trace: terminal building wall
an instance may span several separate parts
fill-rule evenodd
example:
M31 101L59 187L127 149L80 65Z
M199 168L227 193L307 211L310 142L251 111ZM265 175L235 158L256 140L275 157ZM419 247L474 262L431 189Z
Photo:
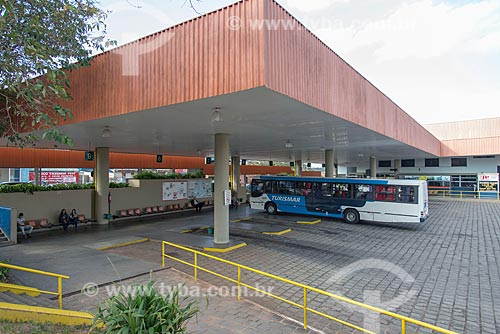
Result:
M500 117L496 118L492 118L472 120L440 123L425 125L425 127L439 139L441 140L441 156L462 156L485 155L500 155Z
M464 174L495 173L499 172L500 164L500 155L494 155L496 156L486 157L482 156L478 157L466 157L467 161L467 166L451 166L452 157L443 157L439 158L439 167L425 167L425 159L415 159L415 167L402 167L399 171L400 175L443 175ZM376 171L380 174L387 174L394 173L389 170L394 167L394 161L391 162L391 167L378 167Z

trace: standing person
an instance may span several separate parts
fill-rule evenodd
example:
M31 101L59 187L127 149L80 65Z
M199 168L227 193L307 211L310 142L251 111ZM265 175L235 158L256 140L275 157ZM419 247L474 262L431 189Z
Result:
M64 232L66 232L69 224L68 217L68 213L67 215L66 209L62 209L59 215L59 225L60 223L63 227Z
M69 217L69 223L74 225L76 231L77 228L78 220L78 215L76 211L76 209L72 209L72 210Z
M31 234L33 230L33 226L29 225L26 225L25 222L24 214L21 212L20 212L17 219L17 224L22 233L22 234L25 239L30 238L31 238Z

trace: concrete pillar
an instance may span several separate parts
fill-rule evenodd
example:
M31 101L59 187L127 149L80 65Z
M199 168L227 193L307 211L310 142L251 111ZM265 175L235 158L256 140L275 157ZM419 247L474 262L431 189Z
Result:
M370 159L370 173L371 173L370 177L372 178L376 178L377 172L376 167L377 169L377 161L375 156L371 156Z
M232 194L235 194L237 199L238 195L240 186L240 157L238 156L235 156L231 157L231 186Z
M397 179L399 178L399 175L401 167L401 160L399 159L395 159L394 162L394 170L395 168L394 174L394 178Z
M229 139L227 134L215 134L215 162L214 207L214 244L225 244L229 242L229 206L224 205L224 191L229 189L229 170L228 166L229 156Z
M36 185L40 185L41 183L41 168L35 167L34 170L34 184Z
M302 160L296 160L295 163L295 175L297 176L301 176L302 172Z
M95 213L97 222L101 224L108 223L108 220L104 219L104 215L108 213L108 204L109 182L109 148L105 147L97 147L96 150L96 167L94 171L95 187Z
M336 177L337 173L334 160L335 160L335 154L334 150L330 149L325 151L325 177Z

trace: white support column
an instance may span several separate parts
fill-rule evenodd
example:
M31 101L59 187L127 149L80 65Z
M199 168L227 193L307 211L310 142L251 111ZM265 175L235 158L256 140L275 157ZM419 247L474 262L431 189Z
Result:
M224 191L229 189L229 168L228 164L229 158L229 139L227 134L215 134L215 169L214 202L214 244L225 244L229 243L229 206L224 205Z
M401 167L401 160L399 159L395 159L394 162L394 170L395 168L394 174L394 178L397 179L399 178L399 175Z
M301 176L302 174L302 160L296 160L295 163L295 175L297 176Z
M377 161L375 156L371 156L370 159L370 177L372 178L376 178L377 172L376 167L377 169Z
M336 177L337 175L335 164L334 159L335 161L335 152L331 149L325 151L325 177Z
M238 156L234 156L232 157L231 158L231 186L232 194L236 194L235 195L237 199L238 197L240 186L240 157Z
M109 182L109 148L105 147L97 147L96 150L96 167L94 171L95 181L95 218L99 224L104 224L109 222L103 216L108 213L108 204Z

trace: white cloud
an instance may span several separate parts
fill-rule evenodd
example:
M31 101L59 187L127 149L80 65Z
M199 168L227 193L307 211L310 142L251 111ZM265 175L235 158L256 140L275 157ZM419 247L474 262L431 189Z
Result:
M140 7L134 7L122 1L108 2L104 10L110 11L107 21L108 33L119 45L127 43L161 30L173 25L175 22L170 16L168 12L159 8L146 3L141 3Z
M457 49L465 48L472 52L482 52L500 48L500 39L498 35L500 27L498 18L500 14L494 11L500 11L500 1L486 1L458 6L453 6L443 2L435 5L431 0L423 0L408 4L404 4L384 19L374 21L354 22L350 25L336 29L330 31L330 40L335 41L336 48L345 53L370 45L377 45L375 55L379 61L385 61L408 57L425 59L444 55Z
M347 3L351 0L310 0L306 1L302 0L282 0L278 2L283 5L286 9L293 8L297 9L303 12L312 12L322 10L336 5L342 3Z

